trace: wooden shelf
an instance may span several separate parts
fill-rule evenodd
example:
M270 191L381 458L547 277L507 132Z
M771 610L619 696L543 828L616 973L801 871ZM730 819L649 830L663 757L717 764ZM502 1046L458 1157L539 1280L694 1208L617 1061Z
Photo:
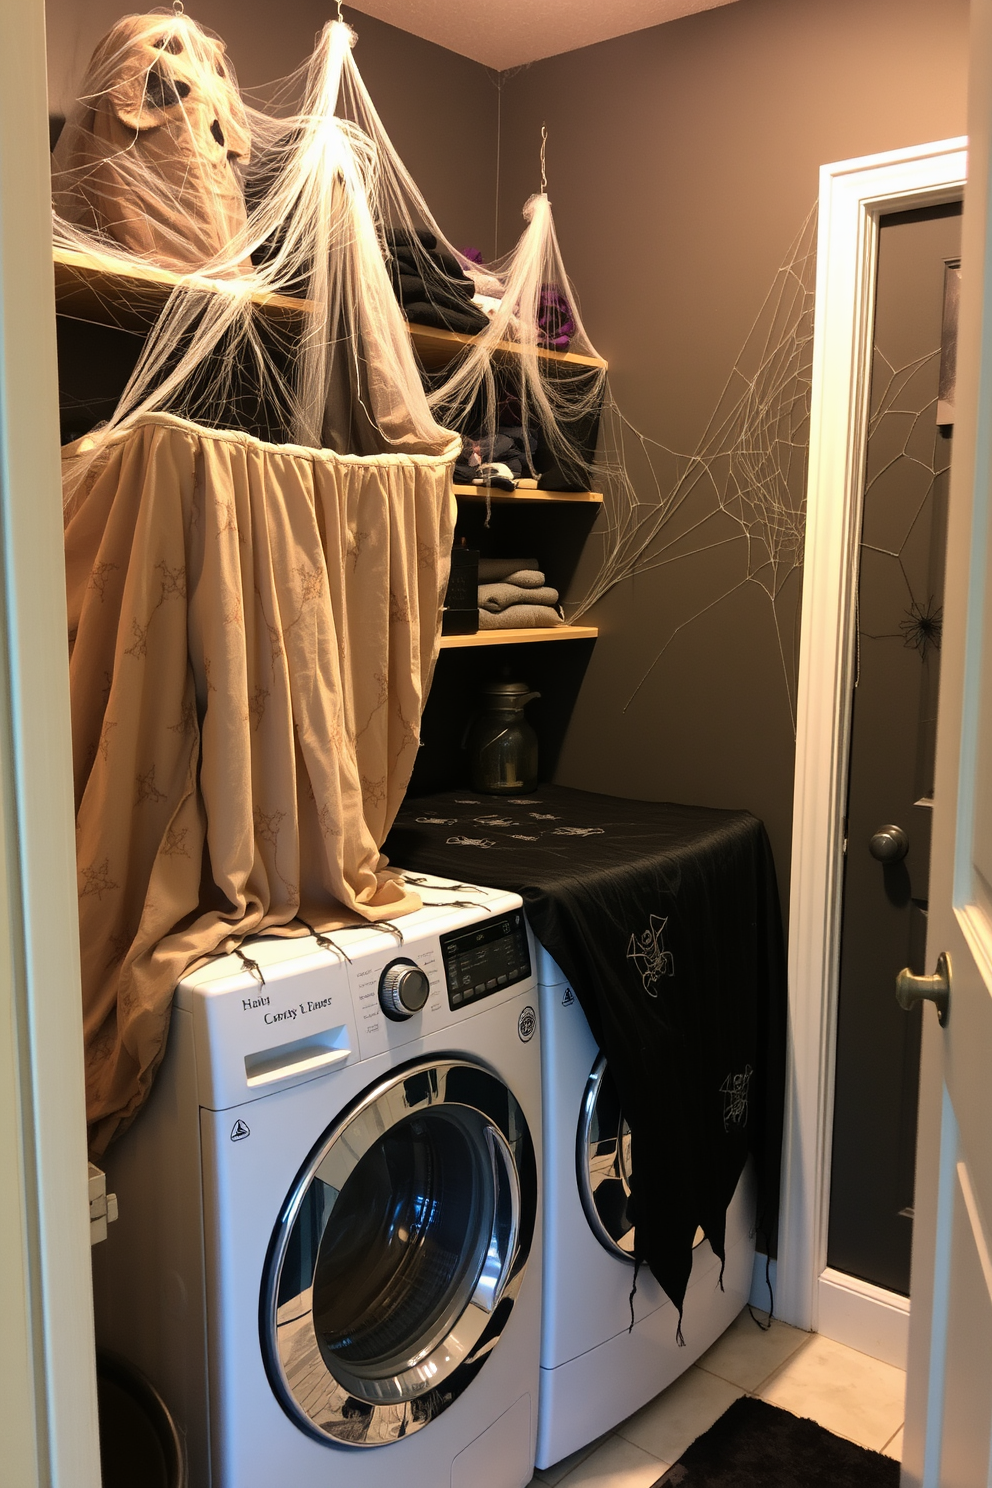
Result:
M133 331L146 332L156 319L169 295L181 286L218 293L233 293L239 281L214 279L193 274L183 275L149 264L124 263L112 257L57 247L54 251L57 311L65 316ZM424 366L433 369L444 365L466 347L475 344L476 337L446 330L409 325L410 336ZM313 312L314 302L274 293L252 294L251 301L278 318L294 318ZM540 358L575 366L604 369L607 364L601 359L537 348L536 353ZM508 355L520 355L520 347L513 342L499 342L495 350Z
M476 344L477 336L437 328L409 325L410 334L423 364L427 369L434 369L445 364L466 347ZM572 353L536 348L536 355L541 358L569 365L606 370L607 364L603 359ZM516 342L497 342L494 349L509 355L520 355L521 349Z
M237 280L218 280L196 275L182 275L151 265L125 265L116 260L74 250L55 248L54 257L57 312L72 318L144 333L152 326L169 296L177 288L183 286L216 293L232 293ZM252 301L279 318L297 317L310 310L310 302L281 295L256 293L251 296Z
M597 626L563 625L549 628L488 630L466 635L442 635L440 642L441 649L447 649L528 643L554 642L596 639L599 633Z
M455 495L460 499L483 501L488 497L492 502L587 503L603 504L603 494L594 492L559 492L527 489L508 492L498 488L470 485L454 484Z

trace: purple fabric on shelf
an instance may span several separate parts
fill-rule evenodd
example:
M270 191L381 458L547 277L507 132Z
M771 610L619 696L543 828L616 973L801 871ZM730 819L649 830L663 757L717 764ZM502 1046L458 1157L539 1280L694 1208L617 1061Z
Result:
M555 285L547 284L541 288L538 310L538 341L543 348L561 351L566 351L577 328L568 302Z
M464 258L480 266L484 266L484 260L481 250L475 247L461 247L457 251L461 253Z

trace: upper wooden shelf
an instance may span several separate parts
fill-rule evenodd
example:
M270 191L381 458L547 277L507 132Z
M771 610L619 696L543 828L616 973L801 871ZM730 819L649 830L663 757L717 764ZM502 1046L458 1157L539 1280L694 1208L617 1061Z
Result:
M229 291L231 282L193 275L181 275L153 265L128 265L91 253L56 247L54 251L57 311L69 317L132 331L147 332L170 294L181 285L221 293ZM445 330L411 325L408 330L423 365L431 369L443 366L466 347L476 343L473 336ZM251 301L279 318L306 315L313 307L310 301L278 294L252 294ZM600 359L537 348L537 357L576 366L604 369L607 364ZM520 354L520 347L511 342L499 342L495 349L507 355Z
M480 631L474 634L452 635L442 635L440 642L441 649L449 649L539 642L551 642L594 639L598 637L598 626L563 625L556 627L525 629L501 629Z
M423 364L427 369L433 369L444 365L465 348L476 344L476 336L437 328L410 325L410 334ZM569 352L559 352L536 347L536 355L540 358L569 365L604 369L608 366L604 360ZM495 349L504 354L519 355L522 350L517 343L504 341L495 343Z
M178 287L183 286L220 293L225 291L224 281L189 275L183 276L152 265L123 266L118 262L75 250L54 248L56 303L57 312L73 318L145 334L155 321L169 295ZM279 317L297 316L306 312L309 302L275 294L254 294L251 299Z
M461 499L482 501L488 498L494 502L513 503L527 502L550 503L589 503L602 504L604 499L601 493L584 491L580 492L560 492L528 489L516 490L508 492L502 489L482 486L454 484L454 494Z

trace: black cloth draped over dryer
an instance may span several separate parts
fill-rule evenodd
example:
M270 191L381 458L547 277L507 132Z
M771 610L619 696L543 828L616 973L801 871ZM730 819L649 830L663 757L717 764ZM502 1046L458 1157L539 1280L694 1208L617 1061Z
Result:
M785 1077L786 978L781 919L772 857L763 824L749 813L617 798L546 785L524 798L482 797L465 788L404 802L384 850L402 867L520 892L534 933L565 972L611 1068L632 1135L632 1188L636 1259L647 1264L680 1313L691 1269L694 1234L698 1225L723 1261L726 1211L750 1153L758 1173L758 1235L773 1237L776 1227Z

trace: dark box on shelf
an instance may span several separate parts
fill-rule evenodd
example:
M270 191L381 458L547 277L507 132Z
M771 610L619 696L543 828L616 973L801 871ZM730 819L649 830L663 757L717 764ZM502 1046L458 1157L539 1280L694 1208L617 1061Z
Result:
M478 630L478 615L479 551L461 546L452 549L450 575L445 597L442 621L442 634L448 635L463 634L475 634Z

